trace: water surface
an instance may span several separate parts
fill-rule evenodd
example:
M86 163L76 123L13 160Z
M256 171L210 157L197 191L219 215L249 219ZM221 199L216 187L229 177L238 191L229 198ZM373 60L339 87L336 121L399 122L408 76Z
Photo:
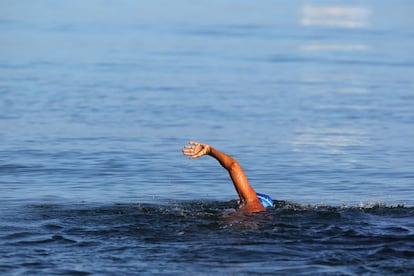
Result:
M227 274L234 273L266 273L409 274L413 272L414 140L414 37L412 17L413 3L402 1L303 1L293 3L236 1L212 1L196 3L185 1L157 1L138 3L133 1L9 2L0 3L0 183L2 221L0 225L0 270L6 274L58 274L181 273L192 272ZM181 148L189 139L208 143L238 158L256 191L272 195L279 207L260 215L244 216L234 212L236 194L226 172L213 159L188 160L181 155Z

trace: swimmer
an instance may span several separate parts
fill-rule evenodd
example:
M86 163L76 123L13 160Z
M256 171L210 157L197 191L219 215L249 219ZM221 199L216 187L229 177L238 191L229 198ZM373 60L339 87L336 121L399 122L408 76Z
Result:
M228 172L231 178L235 188L239 196L239 209L242 211L251 213L256 212L261 212L267 209L265 207L274 206L273 202L269 196L262 194L256 193L254 189L251 187L245 174L239 163L232 157L214 148L209 145L191 141L183 149L183 154L193 159L208 155L216 159Z

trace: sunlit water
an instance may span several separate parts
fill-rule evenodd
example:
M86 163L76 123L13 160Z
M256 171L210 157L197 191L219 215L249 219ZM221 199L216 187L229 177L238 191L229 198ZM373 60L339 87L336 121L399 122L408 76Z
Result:
M279 1L210 1L203 3L183 1L153 1L144 4L133 1L0 2L0 178L1 218L0 227L0 272L7 274L94 274L156 273L177 274L196 272L208 274L253 273L408 274L414 272L414 142L414 25L412 19L414 4L408 1L293 1L283 4ZM234 213L236 194L227 174L217 162L207 157L191 161L181 155L181 148L189 140L206 142L238 158L256 191L272 195L278 207L261 214L249 215Z

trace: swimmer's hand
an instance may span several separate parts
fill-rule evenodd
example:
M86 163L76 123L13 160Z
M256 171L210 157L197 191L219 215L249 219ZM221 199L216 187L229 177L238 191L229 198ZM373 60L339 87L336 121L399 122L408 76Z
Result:
M207 144L204 144L196 142L191 141L187 144L189 145L185 145L182 152L183 152L183 154L190 157L190 159L194 159L209 154L211 149L211 146Z

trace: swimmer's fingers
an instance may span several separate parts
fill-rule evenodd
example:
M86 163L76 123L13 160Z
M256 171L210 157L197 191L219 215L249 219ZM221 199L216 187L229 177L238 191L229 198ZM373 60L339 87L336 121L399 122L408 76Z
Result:
M191 146L185 146L182 151L184 155L188 156L192 159L200 157L203 155L201 149L200 151L199 147Z
M188 156L192 159L200 157L208 153L208 145L203 144L191 141L190 140L189 144L184 146L183 151L182 151L184 155Z
M192 141L191 141L187 143L189 144L187 145L191 146L195 147L195 148L200 146L204 146L204 144L198 142Z
M197 158L205 155L208 154L209 150L210 150L210 146L206 144L203 144L194 142L195 144L194 152L195 154L191 157L193 158Z
M189 156L190 156L190 157L194 155L194 151L193 147L189 146L185 146L182 151L184 155Z
M202 151L200 151L191 156L191 159L193 159L201 157L205 155L206 153L204 150Z
M191 157L189 158L194 158L194 155L198 152L195 152L195 150L196 146L194 145L188 144L190 145L185 145L182 151L184 155Z

